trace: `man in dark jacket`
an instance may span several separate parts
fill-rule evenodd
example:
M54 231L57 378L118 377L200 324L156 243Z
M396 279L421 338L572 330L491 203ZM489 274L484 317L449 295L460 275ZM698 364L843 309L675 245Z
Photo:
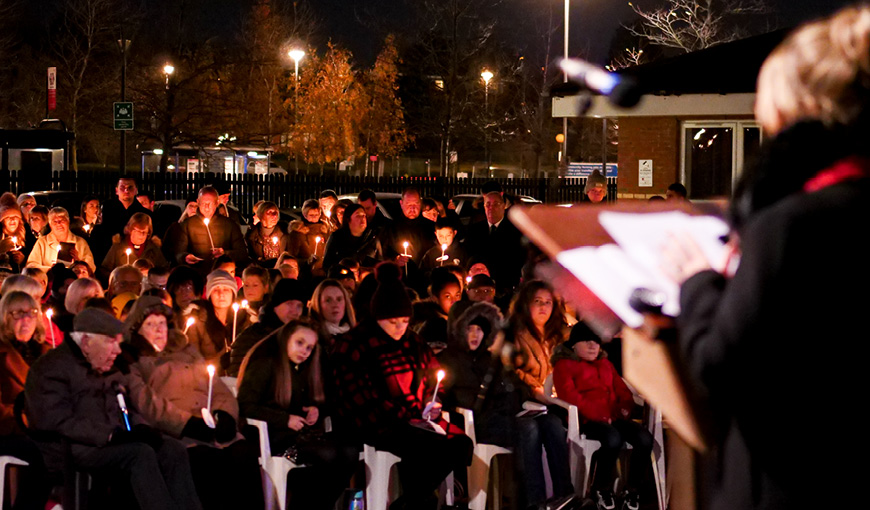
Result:
M469 227L464 243L466 252L470 258L485 263L497 285L497 291L499 295L509 292L518 285L526 257L525 250L522 244L522 235L506 216L504 199L500 193L494 191L486 194L484 198L484 210L486 217L486 221L475 223Z
M219 214L215 214L219 203L218 193L213 187L207 186L200 190L197 201L198 211L195 216L189 217L181 223L179 232L166 242L171 243L170 251L178 264L186 264L191 266L204 276L210 272L213 260L224 254L229 255L238 266L244 266L248 259L244 240L239 225Z
M185 448L179 441L162 435L147 425L137 411L122 404L119 395L126 391L127 377L115 367L115 359L121 351L122 323L106 312L98 309L87 308L75 317L72 339L41 357L31 368L25 385L26 409L31 429L49 467L58 469L62 466L66 445L76 468L90 472L121 473L128 477L136 500L142 510L201 509L193 482Z

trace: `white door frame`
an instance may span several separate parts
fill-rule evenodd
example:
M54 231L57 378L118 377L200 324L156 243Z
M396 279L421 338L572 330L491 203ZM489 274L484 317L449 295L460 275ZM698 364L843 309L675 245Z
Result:
M732 169L731 173L732 179L731 186L733 191L743 171L745 162L743 150L744 144L744 128L761 128L756 120L743 120L722 121L716 120L703 120L681 121L680 156L680 177L691 195L691 183L686 168L686 138L688 130L702 128L731 128L733 133L732 140Z

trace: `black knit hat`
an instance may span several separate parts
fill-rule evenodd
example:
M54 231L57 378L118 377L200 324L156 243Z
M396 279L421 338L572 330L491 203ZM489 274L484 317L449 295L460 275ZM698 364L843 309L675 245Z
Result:
M495 283L493 279L487 275L482 273L474 276L468 284L467 288L471 290L476 289L483 287L491 287L495 288Z
M371 316L377 320L401 317L411 317L413 313L412 303L400 278L400 269L394 262L383 262L375 267L375 274L379 285L371 299Z
M284 278L276 284L269 303L271 307L275 308L288 301L299 301L305 304L310 298L310 292L307 285L297 280Z
M593 341L599 344L603 344L601 338L582 321L575 324L572 328L568 339L564 344L571 349L577 343L583 341Z

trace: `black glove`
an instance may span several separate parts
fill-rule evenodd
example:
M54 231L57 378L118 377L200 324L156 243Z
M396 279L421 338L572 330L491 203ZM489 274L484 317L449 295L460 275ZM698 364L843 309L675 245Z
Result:
M214 414L216 421L216 428L214 433L216 440L220 443L225 443L230 441L235 438L238 430L236 420L228 412L221 410L216 410Z
M213 429L209 428L201 417L194 416L188 420L182 432L182 436L209 443L213 442L215 434Z
M162 446L163 442L162 434L156 429L144 424L138 424L133 426L130 432L133 441L146 444L157 450Z

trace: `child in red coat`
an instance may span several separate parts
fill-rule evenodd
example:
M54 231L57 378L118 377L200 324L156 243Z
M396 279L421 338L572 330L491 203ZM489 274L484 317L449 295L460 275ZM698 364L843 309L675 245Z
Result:
M553 354L554 384L559 398L577 407L581 421L580 432L586 435L587 439L599 441L602 447L594 454L595 466L591 489L600 509L612 509L616 507L613 493L614 469L617 458L624 442L632 445L631 466L621 509L637 509L639 505L637 490L650 464L650 457L653 441L651 434L639 424L629 419L634 404L631 392L601 349L601 339L581 321L573 327L568 341L559 346Z

